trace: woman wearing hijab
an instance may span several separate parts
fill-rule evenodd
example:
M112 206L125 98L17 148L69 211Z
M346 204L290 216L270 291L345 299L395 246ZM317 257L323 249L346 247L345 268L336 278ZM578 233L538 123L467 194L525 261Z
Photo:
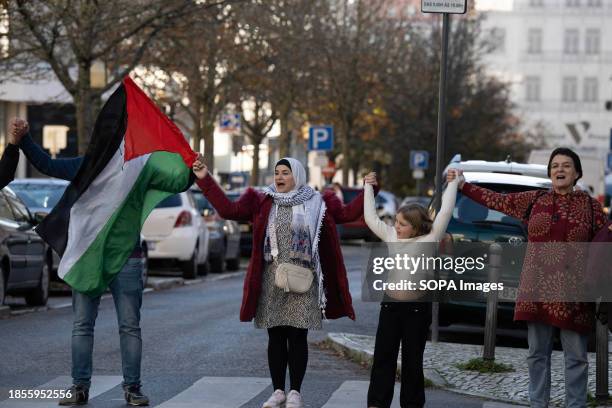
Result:
M333 319L343 317L355 318L343 259L335 224L348 222L358 219L363 213L363 193L345 206L332 191L318 193L306 184L306 171L300 162L292 158L283 158L275 164L274 183L260 192L250 188L235 202L229 200L208 172L201 155L193 166L197 181L204 194L224 219L247 220L253 223L253 248L246 276L240 317L241 321L255 320L255 327L269 330L268 361L274 392L261 408L300 408L304 406L300 393L300 389L306 370L308 356L307 335L309 329L321 329L322 317ZM310 287L303 293L296 293L288 288L279 288L274 281L280 264L300 267L313 277ZM288 366L290 377L290 392L285 396L285 379Z

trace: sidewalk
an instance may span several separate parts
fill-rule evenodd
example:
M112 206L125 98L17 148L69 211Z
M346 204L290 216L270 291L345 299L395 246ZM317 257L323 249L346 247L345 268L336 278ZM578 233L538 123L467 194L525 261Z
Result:
M526 361L527 353L526 349L503 347L496 347L496 362L510 365L514 368L514 372L482 374L477 372L458 369L455 365L459 363L464 363L473 358L482 357L482 350L483 346L451 343L441 343L434 344L427 342L424 355L424 365L425 377L431 381L435 386L463 394L481 397L497 401L528 406L528 387L529 379ZM337 350L346 353L350 357L361 362L371 365L374 348L374 336L368 336L344 333L331 333L327 336L331 346ZM553 351L551 366L552 370L551 387L551 405L562 407L564 399L564 363L562 351ZM595 353L589 353L589 391L595 396ZM401 367L401 354L398 360L398 371ZM609 368L609 378L612 378L612 368Z

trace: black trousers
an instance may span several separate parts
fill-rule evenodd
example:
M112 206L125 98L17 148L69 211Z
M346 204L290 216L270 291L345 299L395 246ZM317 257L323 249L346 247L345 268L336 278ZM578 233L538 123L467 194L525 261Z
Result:
M389 408L393 398L398 356L400 344L402 348L402 357L400 403L401 408L410 408L423 407L425 402L423 363L423 354L431 321L431 303L401 302L382 302L375 344L374 357L368 394L368 407Z
M287 367L289 365L290 383L290 390L295 390L299 392L305 375L308 359L307 329L303 329L287 326L279 326L268 329L269 338L268 349L268 362L273 384L274 390L280 389L285 391L285 382Z

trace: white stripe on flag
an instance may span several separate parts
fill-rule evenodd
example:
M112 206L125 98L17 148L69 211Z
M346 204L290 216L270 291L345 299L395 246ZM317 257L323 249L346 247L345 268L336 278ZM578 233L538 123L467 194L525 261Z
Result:
M63 278L91 245L108 221L123 203L135 184L150 155L144 155L124 163L124 140L120 147L104 169L74 204L70 213L70 220L66 250L61 259L58 271L58 275Z
M0 402L0 408L57 408L58 400L54 399L8 399ZM101 394L106 392L122 383L122 376L93 376L89 394L90 400ZM51 390L64 391L68 389L72 383L72 378L68 376L59 376L47 383L35 388L37 390Z
M248 402L265 389L271 385L270 379L266 378L232 377L203 377L191 386L171 399L156 407L159 408L186 408L191 407L196 408L237 408Z
M321 408L346 408L365 407L367 403L367 393L369 385L369 381L345 381L332 395L326 404ZM393 401L390 408L400 408L399 399L400 388L397 383L395 386Z

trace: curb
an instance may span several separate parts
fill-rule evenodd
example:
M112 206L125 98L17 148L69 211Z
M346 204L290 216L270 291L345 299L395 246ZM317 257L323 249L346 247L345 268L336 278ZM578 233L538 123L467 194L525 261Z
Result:
M163 290L172 288L178 286L182 286L185 284L185 280L182 278L160 278L148 277L147 288L150 288L155 291Z
M345 355L350 359L366 366L370 369L372 364L373 354L371 351L361 348L358 343L352 340L343 333L328 333L326 341L333 349ZM437 370L430 368L424 368L424 374L426 381L429 381L434 387L458 394L486 399L491 401L495 401L503 404L488 405L492 408L508 406L519 407L525 407L524 403L514 400L501 398L491 395L467 391L455 388L450 385ZM397 373L401 374L401 361L397 362ZM363 336L367 338L372 336Z

